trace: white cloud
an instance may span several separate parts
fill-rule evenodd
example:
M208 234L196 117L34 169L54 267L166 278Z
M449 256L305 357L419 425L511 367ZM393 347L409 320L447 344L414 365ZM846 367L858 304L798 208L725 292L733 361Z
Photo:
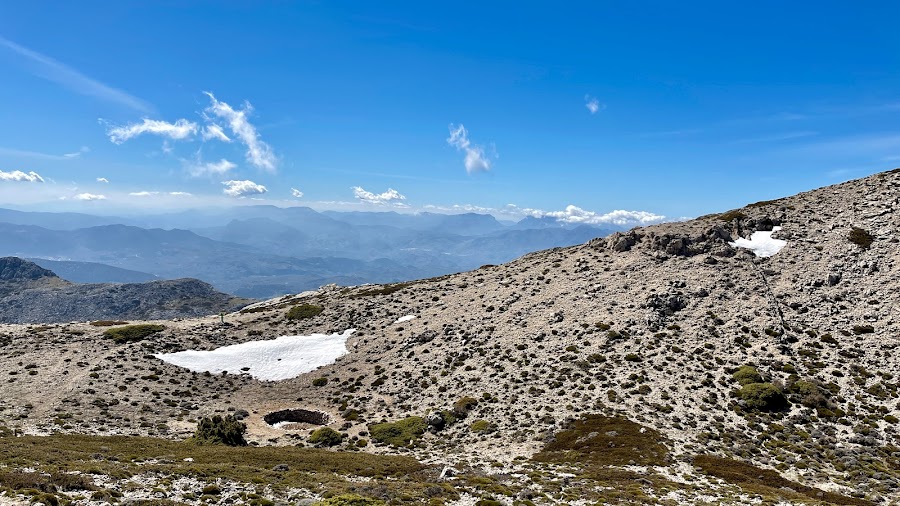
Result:
M390 188L386 191L380 194L376 194L365 190L361 187L352 187L355 198L364 203L374 204L378 205L391 204L397 206L403 206L402 201L406 199L406 197L395 190Z
M191 193L178 191L170 192L148 191L140 191L138 192L132 192L128 194L129 196L142 197L147 197L164 195L175 196L193 196Z
M159 192L155 191L140 191L138 192L132 192L127 195L131 196L142 197L154 196L159 194Z
M87 193L76 194L73 198L76 200L87 201L93 201L106 200L106 196L102 195Z
M464 163L467 173L487 171L491 170L491 162L486 156L483 147L471 143L468 137L468 132L462 124L455 128L452 124L449 126L450 136L447 140L448 144L465 153Z
M47 160L62 161L71 160L72 157L65 155L57 155L33 151L23 150L4 147L0 147L0 154L20 158L25 158Z
M123 105L142 112L149 112L152 108L149 104L138 98L88 77L76 70L47 56L0 37L0 47L4 47L25 58L31 63L30 67L33 74L44 79L55 82L83 95L92 96Z
M141 123L136 123L120 127L111 128L107 133L112 143L121 144L132 138L146 133L166 137L173 140L185 140L198 132L198 125L185 119L179 119L172 123L144 118Z
M644 211L638 211L616 210L603 214L585 210L573 205L568 205L565 210L548 212L536 210L530 210L532 215L553 217L562 222L573 224L580 224L599 225L608 224L620 226L642 226L662 222L667 217Z
M86 146L82 146L78 151L70 153L64 154L63 157L68 159L77 158L81 156L82 154L90 152L90 148Z
M585 101L585 106L589 111L592 115L606 108L606 106L600 103L598 99L590 95L585 95L584 99Z
M237 167L237 165L223 158L216 162L209 162L203 163L201 162L189 164L188 167L189 172L194 176L213 175L222 175Z
M246 157L251 164L258 168L274 172L277 164L277 159L270 146L261 140L255 127L248 121L247 117L252 111L252 106L246 101L242 110L236 110L226 103L217 100L211 92L204 92L211 99L211 104L205 111L225 121L229 129L247 148Z
M184 196L188 197L193 196L193 194L188 192L178 191L172 191L174 192L169 192L169 195L174 196Z
M40 175L33 171L26 173L18 170L10 172L5 172L0 169L0 181L32 182L39 182L43 184L44 180Z
M291 188L291 195L296 198L302 198L304 194L303 192L295 188Z
M109 183L109 181L107 178L103 177L100 177L96 178L96 181L100 183Z
M231 142L231 140L224 132L221 126L217 124L213 123L205 126L203 130L202 135L203 140L218 140L224 142Z
M228 180L221 183L227 187L223 191L224 194L232 197L242 197L248 195L263 194L267 192L267 188L248 180Z

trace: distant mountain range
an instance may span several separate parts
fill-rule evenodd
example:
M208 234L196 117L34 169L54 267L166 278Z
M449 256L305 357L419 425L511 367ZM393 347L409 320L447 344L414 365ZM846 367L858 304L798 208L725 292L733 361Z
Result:
M0 254L33 259L42 266L60 271L77 282L132 282L188 277L199 278L224 291L248 297L263 298L313 289L327 283L352 284L392 282L441 275L509 261L531 251L578 244L620 229L568 224L552 218L526 218L514 224L502 223L490 215L471 213L452 215L430 213L404 214L393 212L320 212L303 207L248 206L223 209L209 209L136 217L114 217L72 213L24 212L0 208Z
M55 273L29 261L14 257L0 258L0 323L51 323L76 321L133 319L150 320L200 316L236 310L252 301L216 291L211 285L195 279L182 279L133 283L76 284L58 277Z

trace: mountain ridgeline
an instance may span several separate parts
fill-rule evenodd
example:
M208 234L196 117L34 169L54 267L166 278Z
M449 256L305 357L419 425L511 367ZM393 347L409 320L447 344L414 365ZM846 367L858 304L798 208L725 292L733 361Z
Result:
M393 282L441 275L509 261L529 252L553 247L574 245L618 230L617 226L570 225L552 218L526 219L514 224L500 222L492 216L474 213L450 215L428 213L402 214L391 212L319 212L303 207L246 206L229 209L208 209L134 218L96 216L74 213L39 213L0 209L0 238L0 254L29 258L46 268L58 269L77 282L131 282L188 277L202 279L223 291L247 297L265 298L312 289L331 283L346 285Z
M237 310L253 301L232 296L216 291L210 284L194 279L180 279L133 283L75 284L60 278L53 272L29 261L14 257L0 258L0 323L50 323L93 320L154 320L201 316Z

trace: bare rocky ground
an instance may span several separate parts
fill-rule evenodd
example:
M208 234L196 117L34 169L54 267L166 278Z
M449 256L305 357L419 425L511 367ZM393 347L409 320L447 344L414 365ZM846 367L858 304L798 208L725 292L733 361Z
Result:
M21 434L127 434L179 439L192 435L198 416L247 412L248 438L260 446L307 446L312 424L271 427L262 417L277 410L300 408L328 413L332 427L346 435L339 451L407 455L465 478L466 485L443 499L448 504L473 504L489 495L500 504L584 504L626 502L739 504L780 503L900 504L900 442L898 417L900 246L900 173L895 171L690 221L637 229L575 247L540 251L506 264L445 277L386 286L336 287L264 302L226 316L157 322L167 329L138 343L115 344L101 335L105 328L83 323L0 326L0 423ZM193 373L154 359L152 353L216 347L284 335L339 332L358 329L347 344L349 353L332 364L290 380L263 383L244 375ZM412 416L426 417L434 426L406 447L373 443L370 424L396 421ZM727 242L777 225L787 246L771 258L760 258ZM287 320L286 312L298 303L322 306L323 312L305 320ZM451 424L448 414L463 397L473 398L465 417ZM734 373L748 364L760 375L742 387ZM595 429L577 433L578 421L603 414ZM610 462L599 458L625 446L634 453ZM792 482L779 485L771 470ZM596 442L611 450L589 452ZM742 476L738 463L753 465ZM625 429L603 430L623 421ZM493 488L477 485L480 476Z

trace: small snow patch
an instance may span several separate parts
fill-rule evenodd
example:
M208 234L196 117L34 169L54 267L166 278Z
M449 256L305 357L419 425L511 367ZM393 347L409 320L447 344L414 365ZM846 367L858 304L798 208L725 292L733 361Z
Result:
M177 366L183 367L196 372L220 373L226 371L236 374L244 372L262 381L276 381L289 379L332 363L341 356L347 353L346 341L356 329L349 329L340 334L315 334L308 336L282 336L273 340L255 341L222 347L209 351L190 350L173 353L155 354L154 357Z
M401 323L406 322L412 320L416 318L416 315L407 315L397 319L394 323Z
M758 257L770 257L774 255L787 245L787 241L772 238L773 233L779 231L783 227L773 227L772 231L759 231L752 233L750 239L740 238L733 242L729 242L729 246L750 249Z

